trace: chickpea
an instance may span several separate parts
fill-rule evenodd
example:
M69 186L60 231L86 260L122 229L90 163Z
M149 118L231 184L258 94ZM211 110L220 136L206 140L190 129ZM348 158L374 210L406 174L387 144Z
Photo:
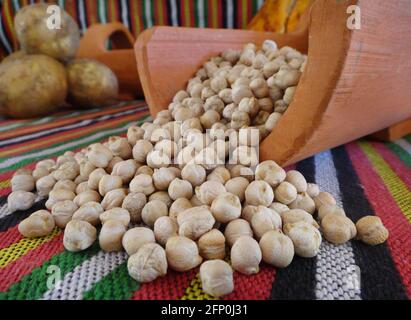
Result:
M93 226L97 226L100 222L100 216L104 211L104 210L100 203L96 202L90 202L85 204L79 208L75 211L72 217L72 220L79 220L86 221L93 225Z
M275 230L280 229L282 225L282 221L280 215L272 209L267 208L263 206L258 206L257 211L251 219L251 224L254 234L258 240L260 239L264 233L270 230Z
M224 184L231 178L230 171L224 167L217 167L207 176L207 180L210 181L216 181L222 183L220 184Z
M282 214L285 212L290 210L290 208L286 205L283 204L279 202L274 202L268 207L271 209L275 211L282 217Z
M248 275L254 274L259 272L259 265L262 259L262 253L257 241L251 237L247 236L242 236L235 242L231 249L231 261L233 269L241 273Z
M204 234L212 229L215 223L215 219L210 211L207 207L204 206L200 207L194 207L186 210L177 215L177 221L179 228L179 235L184 236L193 240L196 240Z
M196 267L202 262L202 258L199 254L198 247L194 241L188 238L181 236L176 236L169 238L166 244L166 255L168 263L171 269L181 272L187 271Z
M97 168L90 162L85 159L84 160L83 159L79 165L80 167L80 176L82 176L88 179L89 175Z
M357 238L367 244L372 245L376 245L384 243L388 239L389 233L387 229L383 224L380 218L376 216L365 216L356 222L356 227L358 235Z
M286 181L292 184L296 189L298 193L302 193L307 191L307 182L303 175L299 172L295 170L291 170L287 172L285 180Z
M163 202L168 207L170 207L173 201L170 197L166 191L159 191L154 193L149 196L149 201L154 200L159 200Z
M130 256L138 252L140 248L144 245L148 243L155 243L155 237L153 232L151 229L143 227L134 227L136 228L129 229L123 236L122 240L122 244L126 252Z
M113 157L113 155L110 149L100 144L95 144L91 146L90 145L90 150L87 154L88 160L89 160L91 164L98 168L106 168L109 164Z
M320 191L318 185L313 183L308 183L307 186L307 194L312 198L313 198L319 195Z
M246 220L242 219L236 219L231 221L227 224L227 225L224 232L225 237L227 241L228 245L232 247L234 244L240 237L245 236L253 237L253 232L251 228L249 223Z
M154 280L160 276L166 275L168 266L165 252L163 248L157 244L152 243L148 243L143 245L139 251L131 256L130 257L127 264L129 275L136 280L141 283L150 282Z
M102 250L108 252L119 251L123 249L122 244L122 238L126 231L124 224L117 220L108 220L102 227L99 236L99 243Z
M322 205L336 205L336 201L335 199L330 193L326 192L320 192L317 196L313 198L317 210L319 210Z
M289 87L285 90L284 97L283 96L284 101L288 104L290 104L295 94L296 88L298 87L294 86L293 87Z
M175 178L170 184L168 190L169 195L171 199L175 200L178 198L185 198L189 199L191 198L193 194L193 190L192 186L189 181L182 180L178 178Z
M311 258L317 255L319 251L322 240L320 232L312 224L302 221L298 222L284 225L283 231L292 241L294 245L294 249L296 254L302 257L307 258Z
M15 191L9 194L8 198L7 199L8 206L8 210L12 213L16 211L20 211L27 210L33 206L35 201L36 196L32 193L26 191L18 190L20 191Z
M52 190L49 194L49 198L46 203L45 205L48 210L51 210L54 204L60 201L69 200L74 200L75 196L76 196L75 193L69 190L61 189L57 189L59 190Z
M256 168L255 176L256 180L262 180L266 182L272 187L277 187L280 183L284 181L286 177L286 173L284 169L279 166L278 164L271 160L267 160L259 164Z
M273 230L265 233L260 240L259 244L262 252L262 257L263 261L278 268L284 268L290 265L293 259L294 255L294 246L292 240L287 236L277 230Z
M30 216L19 223L18 227L18 231L25 237L29 238L42 237L47 235L51 233L55 227L55 223L52 215L48 211L44 210L39 210L30 215Z
M59 181L60 180L73 180L79 175L80 169L79 165L75 162L70 161L64 163L56 170L51 173L51 174L55 180Z
M128 128L127 133L127 137L129 144L133 146L135 145L137 141L142 139L144 135L144 129L141 128L137 126L132 126Z
M239 129L245 126L247 126L251 123L250 116L247 112L241 111L237 109L233 111L231 116L231 120L230 125L231 123L231 128L235 129Z
M221 114L225 106L223 101L220 99L218 95L214 95L208 98L207 98L204 104L204 107L203 107L205 111L212 110L213 110Z
M181 176L183 180L190 182L193 187L196 187L200 185L205 181L206 177L206 172L205 170L202 166L193 163L185 165L181 172Z
M245 199L247 204L258 206L258 205L269 206L273 202L274 196L273 190L267 182L261 180L259 181L254 181L249 184L245 192Z
M200 277L202 284L202 288L204 292L213 296L218 297L231 293L234 289L233 271L229 264L222 260L216 260L210 260L203 263L200 268Z
M34 178L35 182L36 182L41 178L46 176L49 175L49 170L47 168L43 167L37 167L39 168L35 168L32 173L32 177Z
M155 192L155 189L153 183L153 179L150 175L144 174L138 174L138 175L134 177L129 186L130 192L137 193L142 193L146 195L147 196Z
M281 100L277 100L274 105L274 113L284 114L287 109L288 109L288 105L284 100L280 99ZM270 93L271 95L271 92ZM275 122L275 119L274 120Z
M195 192L198 198L203 204L207 205L211 205L214 199L219 195L226 192L224 185L216 181L205 181L201 186L197 187L196 186Z
M78 207L73 201L69 200L64 200L66 201L57 202L52 208L51 212L54 219L55 223L56 226L63 229L72 218L73 214L78 210Z
M238 110L237 106L233 103L226 105L224 109L223 110L222 115L224 118L225 119L231 121L232 119L232 115L234 112L234 111Z
M153 147L153 146L150 141L146 140L138 140L134 146L132 150L132 154L134 159L138 162L143 164L146 160L147 155L152 151Z
M314 227L319 228L319 227L316 221L314 220L312 215L305 211L300 209L292 209L285 212L283 212L281 216L283 225L295 223L301 221L303 221L313 225Z
M191 204L190 200L189 200L185 198L177 198L170 207L169 211L169 215L172 219L176 220L179 213L184 211L187 209L192 208L192 204Z
M151 167L152 168L157 168L166 167L170 165L171 164L171 160L169 156L161 150L152 150L147 156L147 165Z
M102 201L101 204L104 210L107 210L115 208L121 207L124 199L127 195L127 190L123 188L118 188L120 189L115 189L108 192L107 192Z
M310 214L313 215L315 211L315 204L313 199L305 192L302 193L297 195L296 199L291 203L289 205L290 209L300 209L304 210Z
M275 74L275 78L274 81L275 85L282 89L285 89L289 87L295 86L297 85L301 75L301 72L297 70L290 68L285 68L281 69Z
M230 173L232 178L238 177L242 177L246 178L249 182L252 182L254 179L254 173L252 169L248 167L246 167L242 165L236 165L230 169Z
M241 202L245 199L245 191L247 188L249 184L249 182L246 178L242 177L236 177L229 180L225 183L225 187L227 191L228 192L233 194L237 196Z
M270 132L275 128L282 115L282 114L278 112L275 112L271 114L270 115L266 121L265 126L266 129Z
M115 164L111 173L111 175L115 176L119 176L122 180L123 183L128 183L131 181L135 174L138 168L138 165L135 160L131 159L129 159Z
M143 207L142 212L142 219L144 223L150 227L153 227L156 220L162 216L168 216L168 210L167 205L163 202L159 200L154 200L147 202L147 204Z
M71 220L66 226L64 234L63 243L66 250L73 252L78 252L86 249L90 247L94 243L97 238L97 232L96 228L89 223L85 221L79 220Z
M114 208L106 211L101 214L100 215L100 220L103 225L106 221L111 220L117 220L121 222L127 227L130 222L130 215L128 211L122 208Z
M109 191L121 188L123 184L123 183L122 179L118 176L114 176L106 174L107 175L102 176L99 182L98 189L100 194L104 197Z
M164 246L169 238L173 236L177 236L178 234L178 225L176 221L170 217L168 216L162 216L155 221L154 226L154 233L156 241L160 244Z
M291 183L284 181L279 184L276 188L274 192L275 198L277 201L287 205L292 203L292 202L296 200L297 196L297 191L295 187Z
M241 216L241 218L245 219L247 222L251 223L253 217L258 211L258 206L246 205L243 208Z
M38 162L35 167L37 169L41 167L45 168L46 169L50 172L51 170L56 164L55 160L51 159L46 159Z
M101 198L100 194L97 192L93 190L87 190L83 192L78 194L73 200L74 203L79 207L89 202L100 202Z
M201 236L198 241L198 245L201 257L206 260L219 259L224 259L226 254L225 249L225 238L223 234L217 229L212 229Z
M227 223L240 217L241 213L241 204L240 200L236 195L229 193L223 193L216 197L213 201L211 207L211 211L215 219L219 222L223 223Z
M76 192L77 187L76 183L70 180L59 180L54 184L53 189L54 190L64 189L69 191Z
M346 216L344 209L340 207L337 205L332 205L327 204L323 205L319 208L317 218L320 223L324 217L330 214L333 214L342 216Z
M103 176L107 175L106 171L102 168L97 168L90 173L88 181L88 188L92 190L98 190L100 181Z
M16 191L25 191L29 192L35 189L35 180L31 174L30 175L26 174L23 175L21 174L18 175L14 175L12 179L11 180L11 188L13 192Z
M47 197L49 194L51 190L53 190L54 185L56 184L56 180L50 175L48 175L36 181L36 185L37 193L42 197Z
M154 170L148 166L146 165L142 165L144 166L139 167L136 172L136 175L135 176L142 174L147 174L145 175L153 176L154 172Z
M220 113L212 109L206 110L204 114L200 116L200 121L202 126L206 129L210 129L214 123L219 122L221 118Z
M352 239L356 236L357 232L355 224L351 220L345 216L336 214L327 214L321 221L321 228L324 236L326 240L334 244L342 244Z

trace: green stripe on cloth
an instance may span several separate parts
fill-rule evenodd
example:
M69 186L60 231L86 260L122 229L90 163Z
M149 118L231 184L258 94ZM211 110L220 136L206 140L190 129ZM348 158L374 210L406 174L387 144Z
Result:
M120 300L131 299L133 292L139 289L139 283L130 277L128 273L127 267L127 263L123 263L103 278L98 282L89 290L83 293L83 300Z
M34 161L57 156L67 151L84 147L96 142L106 139L112 135L119 134L126 131L129 125L136 122L139 124L145 121L149 117L148 115L138 120L136 120L123 122L116 127L105 130L96 130L96 133L89 135L85 137L77 138L73 140L69 140L52 145L45 148L31 151L19 156L3 159L0 163L0 173L19 168L28 164Z
M400 159L402 161L408 166L411 167L411 155L402 148L397 144L393 143L387 143L388 148L397 155Z
M24 277L18 282L14 284L5 292L0 292L0 300L35 300L40 299L49 288L47 288L48 277L52 276L47 271L50 266L56 266L60 269L61 277L63 277L84 261L95 255L99 251L99 247L96 242L92 247L84 251L75 253L66 251L60 254L54 256L48 261L44 263L41 267L34 269L31 273Z
M403 138L408 141L410 144L411 142L411 135L408 135Z

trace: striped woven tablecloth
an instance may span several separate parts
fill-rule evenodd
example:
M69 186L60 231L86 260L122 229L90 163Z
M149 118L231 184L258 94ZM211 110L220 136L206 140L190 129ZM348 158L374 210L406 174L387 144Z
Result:
M224 299L409 299L411 295L411 136L392 143L383 143L361 140L322 153L295 165L311 182L315 182L334 195L349 217L356 221L362 216L372 214L380 217L389 230L390 236L385 244L374 247L367 246L357 241L338 246L332 245L324 241L317 257L311 259L295 258L289 268L279 270L263 265L258 275L245 276L235 272L235 291ZM0 299L210 299L202 291L198 276L198 269L185 273L169 271L168 275L148 284L139 284L128 276L125 252L106 253L100 250L97 244L82 253L65 252L62 242L62 232L56 229L54 233L44 238L25 239L17 232L17 224L31 213L44 207L44 201L39 200L33 208L27 211L10 214L7 209L7 196L10 192L10 179L17 168L33 168L37 160L58 156L68 150L78 150L85 146L113 135L124 134L128 125L145 121L149 116L144 101L130 105L124 105L101 110L91 110L79 112L65 112L49 117L27 121L0 121ZM56 286L50 285L51 274L60 275L61 280Z

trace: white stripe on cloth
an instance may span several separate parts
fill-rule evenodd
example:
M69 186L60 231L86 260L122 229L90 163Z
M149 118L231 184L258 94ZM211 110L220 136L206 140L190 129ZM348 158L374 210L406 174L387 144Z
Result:
M118 252L108 252L100 251L95 255L74 268L72 272L67 273L61 281L52 289L48 291L43 295L42 299L47 300L81 300L83 297L83 293L91 289L94 284L95 284L112 271L118 266L126 261L127 255L124 251Z
M197 10L198 16L199 22L198 20L199 26L200 28L204 28L205 26L204 9L204 5L203 0L197 0Z
M177 9L177 5L176 0L172 0L170 1L171 5L171 16L172 26L178 26Z
M106 10L104 0L98 0L98 13L101 23L107 23Z
M264 2L264 0L258 0L257 3L257 9L260 9Z
M395 142L395 144L396 144L406 151L407 153L411 154L411 144L407 141L405 139L401 139Z
M2 218L11 214L12 212L9 211L7 202L1 206L0 207L0 218ZM37 195L34 203L33 206L38 202L45 199Z
M361 299L360 290L351 284L358 278L356 272L357 268L352 247L350 242L340 245L334 245L328 242L324 238L316 261L316 295L317 299L334 300ZM315 156L315 179L321 190L331 193L335 198L339 206L342 206L341 192L339 186L337 175L332 156L330 151L326 151Z
M151 0L145 0L145 12L147 28L151 28L153 25L152 17L151 13Z
M121 0L121 9L122 7L121 15L123 24L128 28L130 28L129 24L128 15L128 11L127 0Z
M226 11L227 19L227 28L234 28L233 11L233 0L227 0L227 13Z
M96 140L105 136L119 133L125 131L131 125L128 122L127 124L119 128L108 130L103 130L99 132L89 136L70 142L57 146L53 148L48 148L41 151L19 156L15 157L8 158L0 164L0 169L4 169L9 167L21 161L31 159L36 160L39 158L47 156L65 150L72 149L76 149L77 146L88 143L88 142Z
M82 35L87 29L87 25L85 13L85 5L84 0L80 0L78 4L79 12L80 28L81 26Z
M26 140L40 137L54 133L57 133L66 130L68 130L86 126L91 123L96 121L98 122L103 121L120 116L131 114L137 111L133 109L122 112L114 114L106 115L95 118L83 120L74 124L59 127L44 131L42 131L27 135L23 135L15 138L0 141L0 147L11 143L15 143Z

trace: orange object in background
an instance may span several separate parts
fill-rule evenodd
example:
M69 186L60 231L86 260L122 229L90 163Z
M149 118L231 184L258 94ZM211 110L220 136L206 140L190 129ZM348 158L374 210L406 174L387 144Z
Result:
M295 31L298 25L300 19L304 12L310 8L314 1L315 0L266 0L261 8L249 24L247 28L256 31L268 31L280 33L283 33Z

